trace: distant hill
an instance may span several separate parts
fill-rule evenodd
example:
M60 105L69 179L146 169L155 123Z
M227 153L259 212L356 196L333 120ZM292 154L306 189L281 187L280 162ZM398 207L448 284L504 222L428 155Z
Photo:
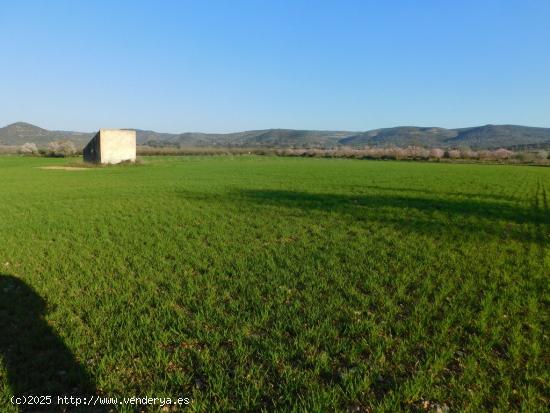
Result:
M290 147L294 146L303 147L328 147L338 145L338 141L343 138L352 135L352 132L279 129L269 129L267 130L259 130L222 134L192 133L186 133L170 135L168 134L155 134L150 132L140 131L137 132L138 142L153 145L157 145L162 146L167 144L181 146L224 146L269 147Z
M404 126L402 127L396 127L372 130L347 137L340 140L340 144L352 146L382 146L386 145L405 146L411 145L424 146L441 146L443 141L453 138L457 136L456 130L433 127L424 127Z
M53 141L60 140L69 140L78 145L84 146L89 141L93 135L93 133L89 133L62 131L50 131L25 122L17 122L4 127L0 129L0 145L21 145L27 142L31 142L36 144L39 146L44 146Z
M455 143L459 143L463 145L468 145L472 147L490 147L513 146L531 144L538 144L546 142L550 142L550 128L545 128L529 127L513 125L485 125L487 126L458 129L458 137L446 141L451 145L455 145Z
M522 148L550 146L550 128L543 128L512 125L486 125L477 127L450 129L435 127L423 127L407 126L379 129L362 132L277 129L257 130L223 134L215 134L192 132L175 134L169 133L161 133L145 130L136 130L138 144L154 146L176 146L188 147L192 146L253 147L294 147L323 148L339 146L361 147L366 146L405 146L414 145L426 147L470 147L476 149L505 147ZM84 146L92 137L93 133L66 131L51 131L21 121L1 128L0 129L0 145L20 145L30 141L42 147L55 140L69 140L80 146Z
M431 147L470 147L476 149L504 147L550 143L550 128L542 128L511 125L487 125L477 127L454 129L415 127L398 127L374 130L361 133L339 140L340 145L361 146L368 145L372 146L389 145L403 146L412 145Z

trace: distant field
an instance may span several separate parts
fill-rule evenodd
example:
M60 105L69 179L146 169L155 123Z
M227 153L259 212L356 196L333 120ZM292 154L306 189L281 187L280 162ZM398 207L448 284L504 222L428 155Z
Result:
M112 396L192 397L193 401L184 411L380 411L384 412L437 410L466 411L544 411L549 402L549 389L550 168L243 156L146 158L142 165L78 170L38 169L43 166L63 166L75 160L2 156L0 162L0 411L15 411L8 398L13 394L98 394Z

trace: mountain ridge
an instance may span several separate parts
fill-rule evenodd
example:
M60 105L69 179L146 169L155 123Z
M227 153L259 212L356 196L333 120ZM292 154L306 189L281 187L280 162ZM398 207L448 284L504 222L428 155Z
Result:
M281 129L268 129L226 133L207 133L195 132L173 133L161 133L150 130L135 129L138 144L153 146L179 146L183 147L198 146L243 147L294 147L325 148L339 146L361 147L368 146L415 146L448 148L457 147L470 147L474 149L493 149L499 147L527 147L531 145L550 147L550 128L534 127L515 125L489 125L453 129L436 127L400 126L370 130L362 132L313 130ZM94 132L83 132L56 130L49 130L24 122L16 122L0 128L0 145L21 145L30 141L42 147L55 140L69 140L79 146L84 146L93 136Z

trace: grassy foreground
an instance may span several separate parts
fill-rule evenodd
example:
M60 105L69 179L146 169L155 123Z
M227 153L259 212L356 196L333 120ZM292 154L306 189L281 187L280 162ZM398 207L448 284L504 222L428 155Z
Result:
M75 161L0 156L0 411L17 411L8 400L12 394L84 394L189 397L194 400L184 411L436 411L543 411L549 403L549 376L550 186L550 168L344 160L225 156L211 157L146 158L143 165L69 171L38 169ZM120 406L119 410L132 411L136 407Z

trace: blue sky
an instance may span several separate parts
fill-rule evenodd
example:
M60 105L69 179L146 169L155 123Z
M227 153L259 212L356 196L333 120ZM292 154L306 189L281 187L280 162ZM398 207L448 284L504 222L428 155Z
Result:
M506 123L550 127L550 0L403 1L237 1L1 1L0 6L0 126L22 120L47 128L89 131L104 127L128 127L170 132L198 131L221 132L269 128L361 130L402 125L457 127Z

